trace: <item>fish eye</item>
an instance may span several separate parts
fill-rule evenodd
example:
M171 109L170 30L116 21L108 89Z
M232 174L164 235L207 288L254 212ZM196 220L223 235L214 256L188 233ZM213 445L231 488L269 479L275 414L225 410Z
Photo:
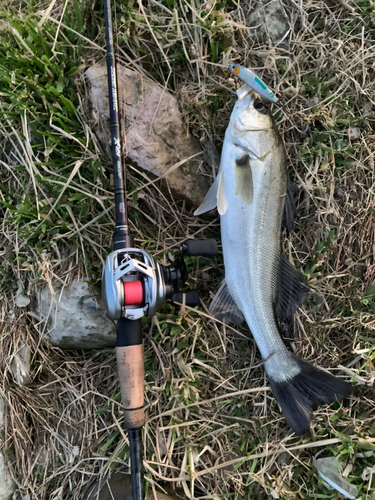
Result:
M263 114L267 114L267 108L262 101L255 101L254 106L255 109L259 112Z

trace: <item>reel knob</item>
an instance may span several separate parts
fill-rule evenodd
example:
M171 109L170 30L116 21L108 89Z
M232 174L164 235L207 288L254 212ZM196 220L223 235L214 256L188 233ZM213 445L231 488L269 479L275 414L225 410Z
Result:
M188 240L182 245L181 245L180 249L185 255L190 256L213 257L217 255L217 243L215 239L211 238L212 239L198 240Z
M172 304L178 303L179 304L185 304L190 307L194 307L200 304L200 299L198 291L194 290L190 290L184 293L177 293L173 294L171 300ZM184 299L184 295L185 297L185 302Z

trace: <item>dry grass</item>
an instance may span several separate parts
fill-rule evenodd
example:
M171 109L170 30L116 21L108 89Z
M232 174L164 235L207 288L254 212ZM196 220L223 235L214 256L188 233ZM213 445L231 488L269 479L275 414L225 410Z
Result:
M213 144L219 151L235 97L235 86L225 66L232 60L253 68L280 97L275 112L290 163L290 174L300 192L295 234L283 240L284 248L308 277L316 293L286 326L289 347L298 355L358 384L358 392L350 403L317 410L310 434L300 439L292 435L271 394L256 347L246 327L234 328L209 321L207 307L224 274L221 255L212 261L191 259L190 285L201 290L202 307L177 311L168 304L145 326L147 423L144 435L147 476L153 489L171 482L181 494L193 498L283 498L341 498L320 483L311 461L318 451L339 457L351 481L358 486L360 498L374 498L374 366L375 242L374 203L375 9L371 0L350 3L322 0L284 3L291 27L278 47L245 23L256 2L210 1L198 8L196 2L150 0L141 7L135 1L125 3L119 18L122 62L175 92L190 130L211 152ZM103 59L103 33L95 28L104 24L100 5L67 4L66 12L60 2L53 2L42 24L47 43L80 48L81 59L74 79L79 89L76 108L77 125L69 124L70 139L54 128L55 149L65 151L65 163L52 164L44 147L27 147L34 139L27 126L40 112L26 106L23 125L15 103L3 96L9 118L0 122L1 145L2 261L1 391L7 401L7 426L1 433L0 442L18 486L15 499L80 499L91 480L117 467L129 468L127 437L123 435L114 352L63 352L49 346L44 325L36 322L34 295L37 286L69 285L75 278L89 276L93 285L99 280L101 264L108 253L113 229L111 184L106 176L92 176L92 165L110 162L98 143L85 110L86 92L82 74L88 64ZM168 250L177 250L181 241L191 237L219 237L219 222L214 213L207 222L193 217L192 212L140 172L130 166L128 184L138 194L131 199L131 221L138 245L161 257ZM32 355L31 381L22 388L16 384L9 368L21 341L29 345ZM28 312L13 305L18 280L32 299ZM73 5L80 6L87 30L73 23ZM21 4L19 17L37 23L41 15L28 14ZM202 164L202 170L211 176L215 162ZM348 128L360 128L360 137L352 139ZM27 194L13 203L9 192ZM0 96L6 85L0 72ZM60 29L54 39L48 26ZM84 202L88 213L79 212ZM82 199L70 201L80 192Z

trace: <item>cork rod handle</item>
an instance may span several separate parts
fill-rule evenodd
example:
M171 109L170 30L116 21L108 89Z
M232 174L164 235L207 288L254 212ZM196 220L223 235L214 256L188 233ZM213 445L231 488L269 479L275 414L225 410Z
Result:
M117 345L116 350L118 370L122 400L124 411L125 424L128 430L141 428L144 424L144 356L141 326L141 320L132 321L122 318L118 321L117 332Z

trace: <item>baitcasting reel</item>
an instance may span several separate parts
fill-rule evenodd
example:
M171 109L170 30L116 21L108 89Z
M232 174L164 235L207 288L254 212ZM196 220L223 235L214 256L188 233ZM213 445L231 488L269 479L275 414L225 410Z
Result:
M199 304L199 296L197 291L191 290L183 294L181 289L188 278L183 256L193 256L214 257L217 252L217 245L215 239L189 240L180 247L180 255L176 258L169 254L170 265L164 266L146 252L140 249L130 248L118 249L109 254L104 265L102 276L102 297L107 309L109 317L114 320L122 318L137 320L144 316L152 317L160 305L167 300L174 302L184 303L189 306L193 307Z

